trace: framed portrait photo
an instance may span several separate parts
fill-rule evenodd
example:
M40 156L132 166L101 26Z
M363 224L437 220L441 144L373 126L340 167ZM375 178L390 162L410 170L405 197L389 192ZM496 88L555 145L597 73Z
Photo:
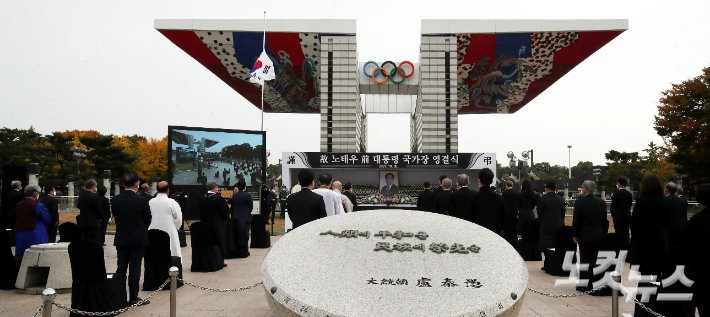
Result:
M379 177L380 183L380 193L382 196L389 197L399 194L399 190L398 186L399 184L398 175L398 171L379 171L380 175Z

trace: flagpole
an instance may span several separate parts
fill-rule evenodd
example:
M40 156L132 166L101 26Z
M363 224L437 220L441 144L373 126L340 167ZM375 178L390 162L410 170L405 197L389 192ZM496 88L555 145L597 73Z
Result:
M262 82L261 101L261 131L263 131L264 111L263 103L264 95L264 91L265 81ZM264 28L262 46L262 51L265 52L265 17L266 11L264 11Z

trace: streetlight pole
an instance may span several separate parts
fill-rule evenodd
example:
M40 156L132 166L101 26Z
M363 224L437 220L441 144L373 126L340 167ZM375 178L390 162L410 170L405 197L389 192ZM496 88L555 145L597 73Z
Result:
M572 146L568 144L567 149L568 149L567 164L568 165L567 170L569 171L569 175L568 177L571 185L572 179Z

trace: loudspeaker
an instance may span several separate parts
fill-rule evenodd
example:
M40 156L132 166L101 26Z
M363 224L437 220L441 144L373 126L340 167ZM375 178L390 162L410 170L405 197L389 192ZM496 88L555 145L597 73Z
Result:
M28 168L27 169L27 173L30 174L39 174L39 164L37 163L30 163Z

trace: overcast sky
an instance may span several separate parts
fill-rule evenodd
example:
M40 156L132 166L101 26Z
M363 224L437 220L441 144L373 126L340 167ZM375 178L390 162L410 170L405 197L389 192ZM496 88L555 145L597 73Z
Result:
M206 150L209 152L221 152L224 147L235 145L240 145L246 143L254 147L262 144L262 136L257 134L243 134L220 132L185 130L175 129L174 131L186 134L192 136L196 143L198 143L200 139L204 138L210 140L219 142ZM185 145L173 143L173 148L180 146L185 148ZM193 149L198 148L195 145Z
M569 143L572 162L585 161L603 165L605 152L612 149L643 154L648 142L662 142L653 129L653 119L661 92L682 81L699 75L704 67L710 66L710 1L508 1L504 2L460 1L172 1L3 1L0 7L0 127L27 129L32 126L43 135L54 131L94 129L104 134L135 134L160 138L167 135L167 125L252 130L260 130L260 111L153 28L154 19L259 19L267 10L267 19L356 19L359 61L418 60L421 19L629 19L629 29L583 62L515 114L462 115L459 120L459 152L496 152L501 162L509 150L519 154L533 148L535 161L567 165ZM277 162L283 151L319 151L319 115L293 114L266 114L267 148L271 153L271 163ZM369 152L409 152L409 120L407 115L379 114L369 116ZM387 133L386 142L376 137Z

